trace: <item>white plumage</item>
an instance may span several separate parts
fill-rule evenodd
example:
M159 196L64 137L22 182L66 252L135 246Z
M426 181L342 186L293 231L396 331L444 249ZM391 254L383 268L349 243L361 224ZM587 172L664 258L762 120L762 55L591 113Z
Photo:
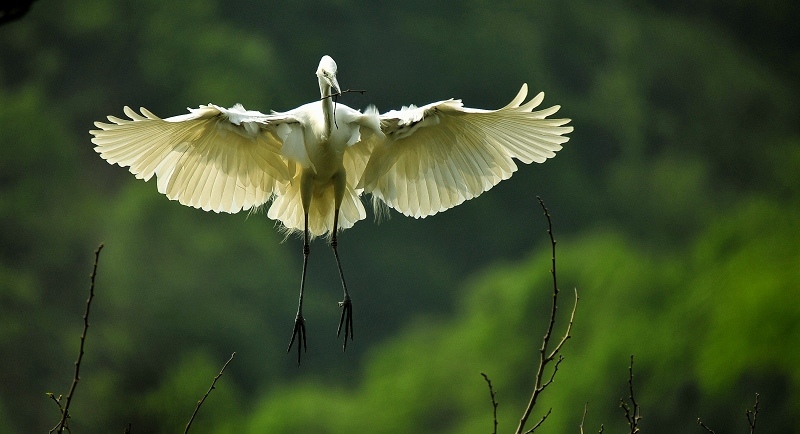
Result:
M93 130L95 149L109 163L127 167L137 178L148 180L154 175L158 178L158 191L183 204L209 211L234 213L272 202L267 215L291 230L303 231L303 214L299 180L304 171L314 172L315 183L309 216L309 231L312 236L330 235L333 221L334 200L330 176L342 170L347 180L338 229L348 228L366 216L359 197L366 192L404 215L422 218L450 208L477 196L511 175L518 168L513 159L527 164L552 158L568 139L564 135L572 131L567 119L548 119L560 106L533 111L543 100L543 92L523 105L528 87L524 84L511 103L498 110L483 110L464 107L460 100L446 100L419 107L409 106L380 115L372 106L363 113L327 98L281 113L265 114L244 109L240 104L228 109L211 104L190 110L189 114L162 119L142 107L141 115L127 107L123 110L130 120L108 116L110 123L96 122L97 130ZM335 106L335 117L327 120L332 128L326 132L325 105Z
M272 200L267 215L291 231L304 231L306 260L309 237L329 235L336 250L336 230L348 228L367 215L359 196L366 193L403 214L422 219L480 195L517 170L515 159L525 164L543 162L561 149L573 128L566 125L570 119L548 119L560 106L534 111L543 102L543 92L526 103L527 84L508 105L495 111L464 107L460 100L444 100L419 107L411 106L381 114L371 106L364 113L331 100L341 93L336 76L337 66L331 57L323 56L317 71L321 99L286 112L261 113L244 109L240 104L228 109L211 104L190 110L188 114L162 119L142 107L139 114L125 106L124 111L130 120L108 116L109 123L95 122L97 129L91 131L96 152L110 163L126 167L139 179L157 178L158 191L183 204L209 211L234 213L263 205ZM347 290L342 278L345 297L341 319L351 321ZM305 345L302 314L299 308L292 340L299 331ZM345 344L352 325L345 324Z

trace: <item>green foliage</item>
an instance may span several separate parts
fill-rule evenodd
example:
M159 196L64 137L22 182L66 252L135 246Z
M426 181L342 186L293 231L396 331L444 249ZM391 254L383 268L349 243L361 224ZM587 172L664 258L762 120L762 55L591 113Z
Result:
M573 331L553 386L545 392L544 400L534 413L534 422L551 407L555 410L546 422L549 432L575 432L585 401L590 407L589 425L623 428L618 398L627 396L627 354L636 353L636 389L647 429L659 432L693 430L697 414L713 416L717 425L735 431L739 424L732 418L742 411L700 397L742 394L731 402L742 403L753 396L740 382L748 376L757 376L748 386L766 385L758 376L778 376L788 381L784 390L774 389L772 418L767 424L784 433L796 428L796 416L780 418L780 410L795 414L800 385L797 381L796 351L773 351L798 339L796 321L800 308L779 295L789 293L797 279L798 250L793 240L800 236L800 225L768 203L760 203L719 223L680 255L651 254L619 234L599 232L558 244L561 291L558 333L563 333L573 298L566 285L579 287L580 302ZM500 422L505 432L515 426L530 395L540 337L546 325L550 299L549 250L517 264L490 267L465 292L465 299L450 322L421 318L396 338L373 350L366 360L362 382L344 391L338 386L291 385L274 392L255 409L250 432L292 432L315 430L334 433L373 431L385 433L418 432L485 432L491 421L489 399L478 370L489 373L500 402ZM754 229L745 245L730 246L730 238L741 239L734 232L750 225ZM783 240L763 240L762 228L771 227ZM297 409L305 416L281 417Z
M712 226L697 248L697 266L704 271L698 277L691 293L696 304L713 306L706 317L705 344L699 350L697 367L703 386L717 392L725 389L747 372L764 373L784 373L786 380L793 383L793 402L797 402L800 389L800 374L794 369L800 354L797 347L784 343L800 341L800 325L797 321L798 310L796 305L789 301L800 280L800 247L796 241L800 230L800 221L793 217L798 209L787 209L765 200L754 200L745 204L730 217ZM732 335L738 338L733 340L725 338Z
M216 5L211 2L153 2L152 19L148 20L139 40L142 46L137 60L145 81L153 90L164 92L174 101L198 99L203 102L210 101L227 106L239 102L249 106L253 104L272 104L276 100L272 95L284 80L275 60L271 44L263 38L214 19L218 13ZM181 16L181 25L176 27L173 22L176 16ZM228 73L233 67L237 70L236 74Z
M0 306L0 344L4 355L0 360L0 369L12 374L0 387L0 407L10 406L12 418L4 418L0 425L0 431L13 432L23 426L24 419L55 410L51 403L35 408L28 406L19 409L12 403L41 401L46 392L63 383L59 377L52 375L53 360L64 360L58 366L68 367L74 352L66 352L66 339L75 337L74 345L77 349L77 337L64 318L73 319L71 307L80 305L81 300L62 301L70 293L75 267L85 265L77 254L92 249L82 238L89 232L91 219L80 223L78 217L87 201L87 193L69 188L78 182L78 160L73 149L63 146L63 142L70 139L71 134L65 124L48 105L43 91L30 86L0 93L0 144L0 224L3 228L0 234ZM54 118L45 129L40 125L40 118ZM75 309L74 320L81 318Z
M267 6L239 1L112 1L39 4L23 19L0 28L0 367L7 374L0 386L0 432L42 432L54 425L59 413L43 392L66 393L72 378L93 247L105 241L82 373L74 403L72 425L76 432L119 432L130 422L135 432L179 432L229 353L238 353L193 424L193 432L487 432L491 425L489 396L479 371L489 374L499 395L501 429L515 426L531 389L535 353L550 310L549 250L533 195L542 195L551 209L560 241L561 322L569 312L572 287L579 288L581 302L556 380L531 418L554 408L542 430L575 432L588 400L587 433L604 422L607 432L624 430L618 399L626 394L628 355L636 354L636 382L647 432L691 432L698 414L718 432L743 431L742 411L761 392L763 432L791 432L800 430L797 305L800 160L797 35L795 2L493 2L474 0L457 5L417 1L403 3L276 1ZM502 107L523 82L548 94L545 103L561 104L577 129L558 158L542 166L526 167L480 198L422 221L396 217L377 225L365 221L342 235L339 246L355 303L355 342L343 355L334 337L339 289L333 259L321 240L312 245L307 302L310 351L299 370L286 353L300 271L300 246L296 239L283 240L263 214L228 216L181 207L120 168L107 165L92 151L87 130L107 114L121 115L122 105L144 106L163 116L183 113L186 106L241 103L261 111L289 109L318 96L313 71L321 54L338 59L342 86L369 90L343 102L359 108L373 102L382 110L457 96L475 107Z

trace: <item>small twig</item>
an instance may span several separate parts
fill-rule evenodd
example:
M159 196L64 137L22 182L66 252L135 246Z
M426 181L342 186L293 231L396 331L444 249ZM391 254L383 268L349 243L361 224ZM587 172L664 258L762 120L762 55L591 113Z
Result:
M755 398L755 402L753 410L747 409L746 414L747 419L750 430L750 434L754 434L755 432L757 417L759 409L759 395L760 394L756 393ZM713 430L704 424L698 416L697 423L709 433L714 434L716 433Z
M604 426L602 423L599 431L599 432L597 433L602 434L604 433Z
M356 92L363 95L367 91L365 90L346 89L346 90L335 93L321 97L320 100L328 99L329 98L333 98L334 102L334 106L333 115L334 126L338 129L338 125L336 121L336 111L335 106L337 103L337 98L342 95L346 93Z
M61 411L62 412L63 412L63 408L61 405L62 394L57 397L51 392L46 392L46 394L50 399L54 401Z
M638 404L635 399L634 395L633 376L633 366L634 356L631 354L629 369L629 398L632 404L632 408L626 403L624 399L620 398L620 407L623 409L630 428L630 433L635 434L639 432L638 423L641 418Z
M192 415L187 424L184 431L184 434L188 433L191 425L197 414L200 408L208 396L210 395L211 391L215 389L215 385L218 379L221 377L229 363L232 361L235 356L236 352L233 352L228 360L222 367L220 371L214 378L211 385L204 395L201 400L199 400Z
M699 417L697 419L697 423L709 433L711 434L715 434L715 431L714 431L703 423Z
M551 373L550 378L546 382L542 384L541 388L543 389L551 384L554 380L556 374L560 365L563 360L563 356L559 355L558 359L556 361L552 372Z
M523 434L530 434L532 433L543 424L544 421L548 418L552 411L552 407L548 409L547 413L543 415L541 419L530 429Z
M755 400L754 409L752 410L747 409L746 414L748 422L750 429L750 434L752 434L755 432L756 424L757 417L759 409L759 395L757 392L755 395Z
M359 93L362 95L366 93L366 90L347 89L336 93L321 97L320 100L322 100L326 99L340 96L346 93Z
M498 403L497 403L495 398L496 394L493 389L492 384L489 378L485 373L481 372L481 374L485 380L488 386L490 394L491 401L493 408L493 434L497 434L497 429L498 425L497 414Z
M588 409L588 401L585 405L581 420L579 427L580 431L580 434L584 434L584 424L586 416Z
M84 348L87 333L89 326L89 318L91 303L94 297L95 282L100 253L104 246L101 243L95 251L95 258L92 271L90 275L90 289L86 304L85 312L83 316L84 324L83 330L80 339L79 354L75 364L75 370L72 384L66 397L63 408L61 408L61 395L57 399L50 393L48 394L58 405L61 411L61 418L57 425L48 432L52 433L54 432L61 434L65 429L71 433L67 425L69 417L69 408L75 391L80 378L79 374L82 360L85 353Z
M60 395L57 397L51 392L46 392L46 394L57 406L63 418L64 413L64 409L61 403L62 395ZM61 423L61 419L59 419L59 423L55 426L49 430L49 433L53 433L58 428ZM64 426L67 432L71 432L68 426Z
M537 196L538 201L547 220L549 237L551 242L551 270L553 285L553 292L550 319L539 350L539 364L536 372L534 388L528 404L521 418L515 433L522 434L525 426L539 396L547 386L552 383L563 358L559 353L565 343L571 336L571 331L579 298L575 288L575 300L568 325L564 335L552 350L548 352L548 348L555 324L557 311L557 305L559 290L557 281L556 262L556 241L553 234L552 221L550 214L542 199ZM543 383L543 377L546 366L556 360L552 373L547 381ZM524 432L529 433L541 425L550 413L552 409L530 430Z
M124 430L124 434L130 434L131 432L131 423L129 422L127 426Z

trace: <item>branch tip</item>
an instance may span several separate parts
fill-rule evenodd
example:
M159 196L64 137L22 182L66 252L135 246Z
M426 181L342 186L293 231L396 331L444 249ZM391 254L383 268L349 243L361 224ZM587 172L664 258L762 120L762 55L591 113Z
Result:
M577 306L578 298L577 288L575 291L575 301L566 330L563 336L552 349L548 351L557 315L557 309L559 289L557 280L556 253L556 240L553 232L552 219L548 209L541 197L535 196L547 221L547 232L549 236L551 247L551 267L550 271L552 275L553 289L551 312L547 328L544 334L539 352L539 364L535 374L535 382L529 402L523 413L515 434L531 433L543 423L551 412L552 408L542 417L534 427L527 431L523 431L540 394L553 382L563 357L560 352L564 344L571 336L571 331ZM545 368L555 360L552 372L545 382L544 377Z
M78 383L80 379L80 369L83 357L85 353L84 348L89 326L89 319L91 304L94 297L95 281L96 278L100 254L104 246L101 242L95 251L94 256L94 261L90 278L90 285L89 292L83 316L84 326L80 337L79 354L74 364L75 368L72 384L64 401L63 408L61 404L61 395L56 399L52 393L47 394L59 407L61 414L61 418L57 425L50 430L49 433L62 434L64 431L71 432L68 426L68 419L70 418L69 409L72 400Z
M184 434L188 433L191 425L195 418L200 408L204 402L208 397L210 395L211 391L215 389L215 385L217 381L223 374L225 370L228 365L234 358L236 353L234 351L228 360L224 364L218 374L214 377L210 387L205 394L198 402L193 413L190 418L184 430Z

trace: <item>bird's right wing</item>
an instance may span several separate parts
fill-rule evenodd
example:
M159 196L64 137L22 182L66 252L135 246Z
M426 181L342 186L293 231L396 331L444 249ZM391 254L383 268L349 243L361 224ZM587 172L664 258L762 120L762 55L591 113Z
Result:
M159 192L185 205L220 212L233 213L260 205L269 200L278 183L288 182L290 175L285 161L280 155L281 143L266 126L291 120L244 109L239 104L229 110L212 104L191 110L189 114L162 119L142 107L140 114L126 106L123 111L131 120L108 116L110 123L96 122L97 130L92 130L94 149L109 163L127 167L136 177L147 181L155 174Z
M543 92L524 104L528 88L524 84L516 97L506 106L497 110L484 110L464 107L460 100L446 100L419 107L408 107L380 115L381 125L386 138L374 144L369 160L358 186L401 213L418 218L425 217L450 208L479 195L501 181L510 177L517 167L512 158L527 164L534 162L540 163L553 156L569 138L563 135L572 131L572 126L563 126L571 120L546 118L558 111L559 106L533 111L543 100Z

